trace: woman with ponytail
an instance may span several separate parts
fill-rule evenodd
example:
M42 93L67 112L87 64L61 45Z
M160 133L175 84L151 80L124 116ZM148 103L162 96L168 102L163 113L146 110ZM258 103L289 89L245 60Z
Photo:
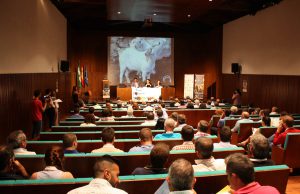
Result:
M62 161L64 156L62 149L61 149L53 147L48 149L47 149L44 160L46 165L45 169L42 171L36 172L32 174L31 179L67 179L74 178L72 174L69 172L64 172L63 169Z

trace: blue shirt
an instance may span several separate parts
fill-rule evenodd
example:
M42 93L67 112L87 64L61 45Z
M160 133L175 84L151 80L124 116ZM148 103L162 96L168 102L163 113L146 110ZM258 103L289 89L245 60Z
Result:
M76 150L64 150L64 154L77 154L80 153Z
M181 134L179 133L164 133L162 134L157 134L154 138L155 140L162 139L179 139L181 138Z
M137 146L133 147L128 151L131 152L140 152L151 151L154 145L143 145L141 146Z

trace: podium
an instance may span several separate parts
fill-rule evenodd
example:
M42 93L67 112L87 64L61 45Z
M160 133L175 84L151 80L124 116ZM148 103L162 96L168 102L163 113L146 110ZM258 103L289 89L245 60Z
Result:
M132 89L131 87L123 88L119 88L118 86L117 91L117 96L121 98L120 99L125 101L132 100ZM140 89L161 89L161 95L163 100L170 100L168 99L172 96L173 98L175 95L175 88L173 87L167 87L165 88L137 88Z

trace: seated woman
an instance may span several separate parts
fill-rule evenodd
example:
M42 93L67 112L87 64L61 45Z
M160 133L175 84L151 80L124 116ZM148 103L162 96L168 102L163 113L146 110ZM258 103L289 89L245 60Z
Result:
M15 180L24 179L28 178L28 174L26 170L22 164L16 160L15 161L15 156L13 150L8 146L0 146L0 180Z
M96 126L95 122L95 118L93 114L87 114L85 117L84 123L80 124L80 126L88 127L91 126Z
M72 174L69 172L64 172L63 169L62 161L64 156L62 149L56 147L52 147L52 148L47 149L44 160L46 165L45 169L42 171L36 172L32 174L31 179L67 179L74 178Z
M152 83L151 83L150 79L147 79L146 82L145 87L152 87Z

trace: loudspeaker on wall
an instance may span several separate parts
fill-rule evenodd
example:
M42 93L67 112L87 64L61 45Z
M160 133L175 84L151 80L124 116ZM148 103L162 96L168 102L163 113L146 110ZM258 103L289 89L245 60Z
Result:
M240 67L239 63L232 63L231 66L231 72L235 74L238 73L240 73Z
M60 65L60 69L62 72L66 72L69 71L69 61L65 60L61 60Z

